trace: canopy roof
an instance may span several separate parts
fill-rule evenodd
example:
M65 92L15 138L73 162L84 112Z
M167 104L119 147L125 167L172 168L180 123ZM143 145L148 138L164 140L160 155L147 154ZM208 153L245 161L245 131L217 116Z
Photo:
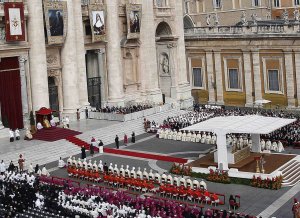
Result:
M36 114L41 115L50 115L53 111L51 109L44 107L42 107L42 109L41 107L39 111L36 111Z
M267 117L256 115L249 115L245 116L230 116L218 117L212 118L194 125L181 129L183 130L198 131L217 132L221 132L225 134L230 133L237 133L260 134L268 134L287 125L297 120L295 119L288 119L273 117Z

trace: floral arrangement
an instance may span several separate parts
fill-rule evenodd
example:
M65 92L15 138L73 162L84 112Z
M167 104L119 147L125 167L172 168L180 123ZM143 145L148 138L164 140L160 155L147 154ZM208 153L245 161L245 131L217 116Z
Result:
M220 183L224 183L228 184L231 183L229 176L227 171L217 170L210 169L210 172L207 178L208 181L216 182Z
M282 176L278 176L271 178L273 179L268 178L266 179L262 179L260 176L256 177L254 175L251 182L251 186L261 188L276 190L280 189L282 185L283 178Z
M173 174L188 176L191 176L192 170L190 166L186 166L183 164L179 164L173 163L172 168L171 166L170 172Z

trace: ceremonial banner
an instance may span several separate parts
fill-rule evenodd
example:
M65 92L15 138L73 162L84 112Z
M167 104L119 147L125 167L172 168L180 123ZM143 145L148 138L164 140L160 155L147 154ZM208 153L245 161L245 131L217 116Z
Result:
M49 0L44 0L44 15L45 17L47 34L48 44L62 44L64 43L67 31L67 20L68 16L67 9L67 1L53 2Z
M141 21L142 9L142 5L138 4L128 4L126 5L127 23L127 27L128 31L127 36L128 39L134 39L139 38L140 34Z
M4 5L5 23L6 37L6 41L25 41L25 32L24 11L24 6L22 2L5 2Z
M101 41L105 41L106 39L106 9L104 5L102 4L92 4L94 5L89 5L89 13L90 23L92 35L92 41L94 42Z

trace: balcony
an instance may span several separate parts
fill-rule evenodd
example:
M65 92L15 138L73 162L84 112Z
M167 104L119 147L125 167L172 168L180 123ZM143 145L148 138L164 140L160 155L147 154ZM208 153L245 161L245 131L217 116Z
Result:
M204 27L200 27L188 28L184 30L185 35L185 39L197 39L220 38L263 38L284 37L288 37L292 38L295 37L299 37L300 29L300 24L280 25L275 25L271 25L245 26L224 26Z

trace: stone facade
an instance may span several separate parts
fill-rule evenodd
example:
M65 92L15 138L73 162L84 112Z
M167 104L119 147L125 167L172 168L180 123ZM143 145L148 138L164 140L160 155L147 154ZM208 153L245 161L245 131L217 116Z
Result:
M167 102L179 102L184 108L192 105L191 90L187 76L183 24L182 16L183 12L182 3L175 0L166 0L162 6L158 1L140 0L109 0L105 1L95 0L77 0L67 1L67 10L68 16L66 37L63 44L49 45L44 33L45 24L43 18L43 1L27 0L25 4L26 31L27 35L25 42L7 44L2 36L3 24L0 24L1 32L0 58L19 56L20 71L22 86L22 101L24 117L31 111L35 111L42 107L54 107L62 114L68 115L74 120L77 109L83 109L90 106L97 107L108 105L125 105L134 102L153 103L158 104L162 103L162 95L165 95ZM106 41L92 42L90 20L88 7L92 4L103 4L106 9ZM142 8L140 37L136 39L127 39L126 4L140 4ZM3 3L0 3L0 13L3 17ZM162 55L166 58L165 63L161 62ZM166 72L163 76L162 69Z

